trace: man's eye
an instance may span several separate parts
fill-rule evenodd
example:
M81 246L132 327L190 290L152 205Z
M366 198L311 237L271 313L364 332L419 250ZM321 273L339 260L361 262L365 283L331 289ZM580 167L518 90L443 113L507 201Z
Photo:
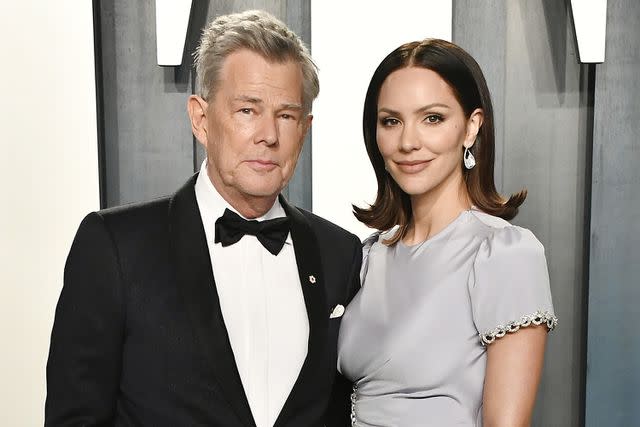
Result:
M281 113L281 118L288 120L290 119L294 119L295 118L291 115L287 113L283 113L282 115Z
M242 108L238 111L244 114L250 114L252 113L252 109L250 108Z
M394 118L388 117L389 118L384 118L381 120L381 124L384 126L396 126L401 123L400 122L399 120Z

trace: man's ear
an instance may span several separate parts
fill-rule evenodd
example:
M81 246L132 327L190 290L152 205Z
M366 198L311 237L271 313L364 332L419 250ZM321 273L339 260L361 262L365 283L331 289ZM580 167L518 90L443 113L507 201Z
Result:
M311 114L307 114L307 115L303 120L304 132L304 136L302 137L306 136L311 127L311 124L313 120L313 115Z
M207 125L206 114L208 106L208 103L198 95L191 95L188 100L187 105L187 109L190 119L193 134L200 143L205 147L207 147Z
M480 128L482 125L484 118L484 113L482 109L476 108L471 114L467 122L467 130L464 143L463 144L465 148L471 148L474 144Z

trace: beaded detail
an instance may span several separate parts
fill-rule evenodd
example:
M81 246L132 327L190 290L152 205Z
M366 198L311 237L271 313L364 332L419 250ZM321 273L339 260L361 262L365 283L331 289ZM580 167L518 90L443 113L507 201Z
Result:
M481 343L484 346L491 344L498 338L500 338L506 335L506 333L512 333L517 331L521 328L536 325L546 324L549 331L553 330L557 325L558 321L556 316L547 311L537 311L531 315L524 315L518 320L512 321L504 325L499 325L495 328L479 335Z
M351 403L351 414L350 412L351 425L352 427L356 427L357 426L356 421L355 406L357 398L357 384L353 384L352 392L350 397Z

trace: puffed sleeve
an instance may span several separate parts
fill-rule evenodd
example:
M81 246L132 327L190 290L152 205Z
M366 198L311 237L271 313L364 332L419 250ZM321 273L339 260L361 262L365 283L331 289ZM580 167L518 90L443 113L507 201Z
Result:
M550 331L558 324L553 308L547 266L543 246L529 230L515 226L507 226L496 231L482 242L473 265L469 281L469 287L474 321L482 344L487 345L509 333L513 333L522 328L534 325L546 324Z

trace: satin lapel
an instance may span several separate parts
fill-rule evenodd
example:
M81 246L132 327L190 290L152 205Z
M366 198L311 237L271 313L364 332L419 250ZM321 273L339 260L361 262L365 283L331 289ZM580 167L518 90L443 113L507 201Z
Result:
M313 388L318 378L326 375L326 352L327 334L329 314L326 310L326 297L320 250L316 238L306 217L295 207L288 204L282 195L279 200L291 222L291 235L294 246L294 250L309 323L308 353L295 384L288 397L274 425L278 426L283 424L302 406L308 402L309 388Z
M176 264L177 280L180 286L196 339L205 357L205 362L211 366L217 378L221 392L245 426L255 426L238 371L222 315L212 270L207 242L195 196L196 173L172 198L170 208L171 237L173 256Z

